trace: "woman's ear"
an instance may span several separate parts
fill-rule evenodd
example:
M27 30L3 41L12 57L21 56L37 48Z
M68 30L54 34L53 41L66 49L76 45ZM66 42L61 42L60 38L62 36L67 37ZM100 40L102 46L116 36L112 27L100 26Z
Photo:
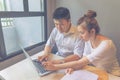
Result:
M96 34L95 29L91 29L90 33L93 34L95 34L95 32Z
M70 19L67 21L71 23L71 19Z

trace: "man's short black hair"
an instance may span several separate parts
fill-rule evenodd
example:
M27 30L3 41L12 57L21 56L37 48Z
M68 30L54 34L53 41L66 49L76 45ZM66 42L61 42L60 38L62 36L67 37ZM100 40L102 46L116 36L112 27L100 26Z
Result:
M53 14L53 19L64 19L69 20L70 18L70 14L69 9L68 9L64 7L60 7L56 9Z

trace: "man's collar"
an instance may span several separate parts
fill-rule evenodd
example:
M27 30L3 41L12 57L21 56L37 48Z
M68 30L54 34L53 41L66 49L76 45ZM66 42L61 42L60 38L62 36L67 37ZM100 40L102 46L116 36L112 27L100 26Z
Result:
M66 33L63 34L65 35L74 34L76 32L75 27L74 28L72 24L68 32Z
M67 32L70 33L75 33L76 32L74 27L71 25L71 27L69 31Z

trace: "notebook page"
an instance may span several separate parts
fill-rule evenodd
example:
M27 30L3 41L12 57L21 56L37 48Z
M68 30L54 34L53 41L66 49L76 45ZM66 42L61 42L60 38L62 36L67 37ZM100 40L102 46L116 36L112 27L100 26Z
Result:
M98 80L98 75L95 74L91 72L84 70L79 70L75 71L71 74L67 74L60 80Z

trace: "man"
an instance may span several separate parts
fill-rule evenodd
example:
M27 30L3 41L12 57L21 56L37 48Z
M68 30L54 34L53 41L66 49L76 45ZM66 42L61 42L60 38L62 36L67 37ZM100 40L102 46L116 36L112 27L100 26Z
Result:
M44 60L48 60L48 57L51 52L52 49L55 44L57 45L58 51L56 54L60 56L64 57L64 59L57 60L53 60L52 63L62 63L71 61L80 59L82 55L84 48L84 41L80 39L78 35L77 28L75 27L71 24L70 13L68 9L64 7L60 7L56 9L53 14L53 19L55 26L55 27L52 32L48 40L44 49L44 54L43 56L39 56L38 58L40 61Z

